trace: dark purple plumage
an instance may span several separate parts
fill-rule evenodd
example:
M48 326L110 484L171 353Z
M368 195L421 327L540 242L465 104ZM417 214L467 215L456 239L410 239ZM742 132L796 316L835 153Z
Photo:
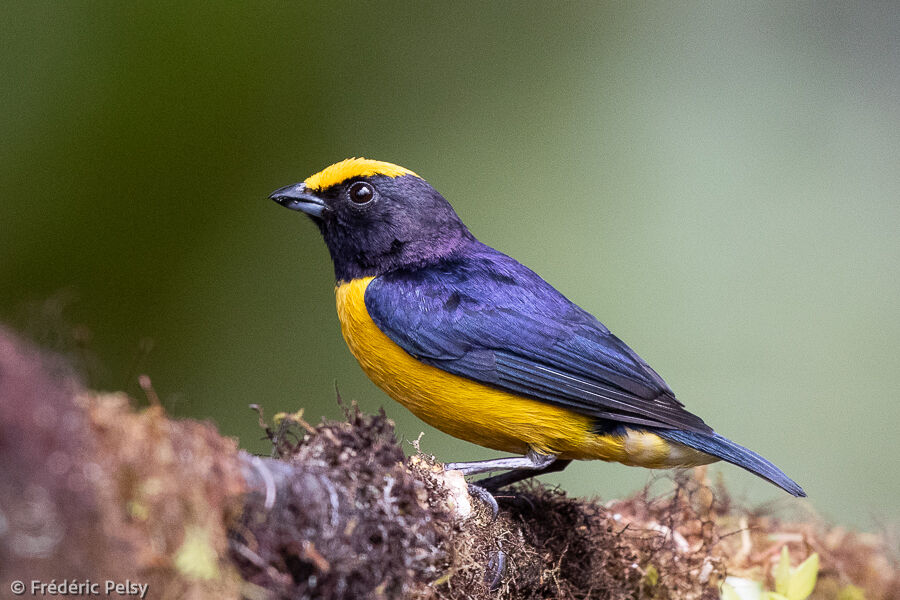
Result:
M355 206L341 201L341 196L346 194L347 185L339 185L318 195L336 209L319 218L314 218L330 251L337 281L349 281L356 278L381 274L397 268L429 264L474 238L445 199L425 181L412 175L398 177L374 176L366 179L375 187L376 198L364 206ZM407 206L411 198L415 198L416 210L408 210Z

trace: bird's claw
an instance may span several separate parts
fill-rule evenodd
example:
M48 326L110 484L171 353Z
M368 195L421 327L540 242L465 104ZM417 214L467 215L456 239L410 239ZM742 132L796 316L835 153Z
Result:
M497 552L493 553L489 559L485 576L485 580L489 582L489 587L490 591L494 591L499 588L501 580L506 564L506 553L498 549Z
M470 496L479 498L483 502L491 509L492 520L496 520L499 512L499 507L497 502L493 495L486 489L475 484L469 483L468 486L468 491Z

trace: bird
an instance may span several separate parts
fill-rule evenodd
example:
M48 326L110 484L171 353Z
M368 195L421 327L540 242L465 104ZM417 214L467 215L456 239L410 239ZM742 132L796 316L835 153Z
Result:
M719 434L682 404L660 375L603 324L520 262L476 239L444 197L415 172L392 163L363 158L347 158L268 196L282 206L305 214L318 226L334 266L336 306L343 338L365 373L376 385L426 423L450 435L512 456L444 465L468 475L501 471L477 483L490 491L535 475L562 470L574 460L599 460L649 468L694 467L722 460L743 468L796 496L806 496L802 488L770 461Z

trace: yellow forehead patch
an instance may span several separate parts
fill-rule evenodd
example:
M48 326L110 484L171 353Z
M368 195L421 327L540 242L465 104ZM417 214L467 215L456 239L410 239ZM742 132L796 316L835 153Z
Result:
M414 172L394 164L380 161L362 158L350 158L334 164L311 176L303 182L308 189L315 191L322 190L355 177L367 177L375 175L384 175L392 178L404 175L412 175L418 177Z

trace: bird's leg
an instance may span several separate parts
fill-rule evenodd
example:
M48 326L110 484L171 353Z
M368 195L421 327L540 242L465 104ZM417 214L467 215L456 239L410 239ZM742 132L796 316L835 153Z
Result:
M465 475L476 474L503 469L510 470L507 473L481 480L475 484L469 483L469 494L479 498L489 506L492 514L492 518L496 518L499 508L491 492L501 487L542 473L559 471L569 464L570 460L564 460L558 461L556 455L545 455L530 449L524 457L511 457L459 463L445 463L445 470L459 470Z
M544 471L553 465L557 460L556 455L545 455L530 449L524 457L511 457L459 463L448 463L444 465L445 470L459 470L465 475L469 475L504 469L510 470L510 473L483 480L490 485L499 478L514 477L519 473L526 473L519 477L493 485L493 489L497 489L503 485L529 477ZM496 518L499 508L488 487L483 485L479 482L478 484L469 484L470 495L479 498L489 506L492 514L492 518ZM559 461L564 464L560 468L554 470L561 470L569 461Z
M524 457L510 457L477 461L445 464L445 470L460 470L464 476L498 470L508 470L515 471L519 470L540 471L558 460L556 455L547 455L538 453L531 448Z
M529 478L548 473L559 472L565 469L572 460L557 460L540 469L534 470L514 470L498 475L482 479L475 482L475 485L490 492L494 492L503 487Z

